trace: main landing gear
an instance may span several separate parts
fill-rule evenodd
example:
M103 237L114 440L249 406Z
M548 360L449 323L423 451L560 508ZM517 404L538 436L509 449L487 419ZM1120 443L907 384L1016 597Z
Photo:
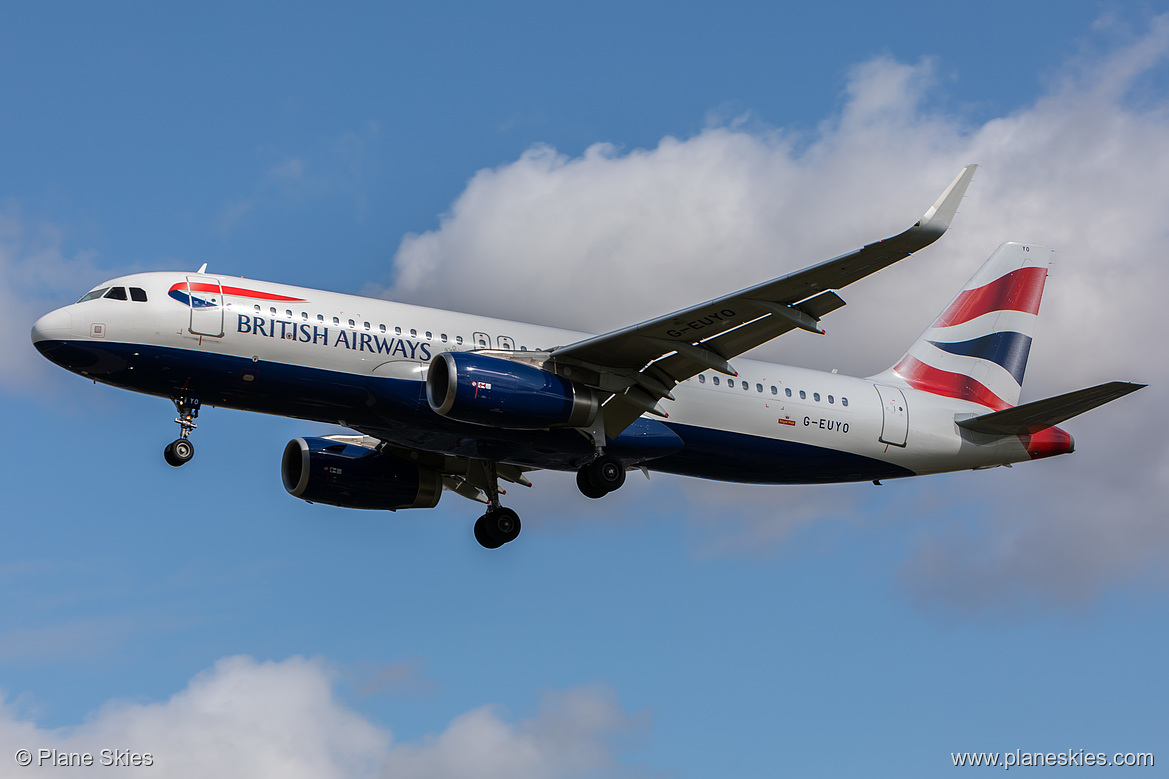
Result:
M198 415L200 404L199 397L183 397L172 399L179 415L174 421L180 425L180 437L165 447L164 452L164 458L169 465L179 467L192 459L194 454L194 445L189 439L189 435L197 426L194 420Z
M620 488L625 482L626 474L624 465L612 455L603 455L578 470L576 479L578 488L586 497L598 499Z
M475 538L484 548L495 549L514 540L519 535L521 528L521 523L518 515L514 510L500 506L493 506L477 520L474 527Z
M495 549L516 539L521 531L520 518L514 510L504 507L500 504L497 466L493 461L482 462L483 469L481 473L488 498L488 511L476 521L474 528L475 539L486 549Z

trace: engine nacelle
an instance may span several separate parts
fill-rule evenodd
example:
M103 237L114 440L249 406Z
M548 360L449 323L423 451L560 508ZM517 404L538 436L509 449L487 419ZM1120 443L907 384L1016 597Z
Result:
M388 454L365 447L323 438L296 438L287 444L282 457L281 472L283 483L289 494L307 501L348 508L387 510L411 508L430 508L436 506L442 493L442 478L440 474Z
M460 421L509 429L539 429L551 427L585 427L596 418L600 405L597 394L591 389L578 386L554 374L528 364L469 352L442 352L431 360L426 382L426 392L430 407L437 413Z

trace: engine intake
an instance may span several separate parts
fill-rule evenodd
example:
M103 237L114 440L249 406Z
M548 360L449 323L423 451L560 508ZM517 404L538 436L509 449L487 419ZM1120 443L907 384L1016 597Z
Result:
M426 382L428 404L436 413L459 421L502 428L521 429L539 429L551 427L585 427L596 419L600 404L597 395L592 389L578 386L554 374L527 364L470 352L442 352L431 360Z
M281 474L285 489L292 495L307 501L347 508L385 510L434 507L438 503L442 489L442 478L440 474L394 456L365 447L322 438L296 438L287 444L282 457Z

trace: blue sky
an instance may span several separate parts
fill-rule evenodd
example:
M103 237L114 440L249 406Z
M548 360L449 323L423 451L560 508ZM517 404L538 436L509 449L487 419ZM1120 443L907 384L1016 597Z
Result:
M1169 21L1144 4L988 3L960 11L936 4L827 4L787 11L772 4L434 4L416 7L205 4L197 10L134 4L8 4L0 13L0 361L4 538L0 551L0 766L20 747L127 748L155 753L157 776L611 776L937 775L956 751L1143 751L1168 759L1166 694L1169 455L1161 433L1169 374L1163 352L1169 113ZM829 257L908 226L967 161L984 164L950 234L913 263L857 285L820 340L799 333L763 350L767 358L868 376L891 363L1001 240L1033 240L1059 249L1024 393L1025 401L1112 379L1148 381L1151 388L1069 424L1078 453L1015 468L866 486L756 488L633 475L621 492L592 503L557 473L508 498L525 519L522 539L491 555L469 533L478 507L449 494L435 511L382 515L305 505L282 492L277 467L284 442L325 427L216 409L201 414L194 462L172 470L160 454L176 432L170 403L89 384L40 360L26 337L35 317L126 271L197 268L601 331Z

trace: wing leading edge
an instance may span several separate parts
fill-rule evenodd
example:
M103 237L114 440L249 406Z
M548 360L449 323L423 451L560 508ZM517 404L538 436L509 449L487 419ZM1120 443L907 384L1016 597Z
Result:
M826 314L845 304L835 291L888 266L933 243L947 230L978 165L967 165L915 225L901 233L805 269L707 302L632 326L550 350L550 363L574 377L613 395L604 405L605 434L612 439L645 412L666 416L657 402L672 398L671 390L681 381L709 369L736 375L728 360L796 328L822 333L818 321Z

